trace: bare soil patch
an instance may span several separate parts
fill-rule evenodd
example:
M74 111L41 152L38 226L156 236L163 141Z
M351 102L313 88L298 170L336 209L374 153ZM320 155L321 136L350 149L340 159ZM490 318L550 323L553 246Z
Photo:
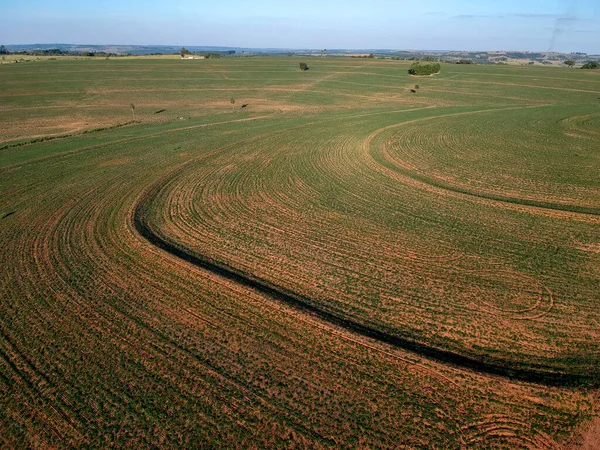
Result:
M100 162L100 167L114 167L121 166L129 164L133 162L133 158L127 157L122 157L124 158L119 158L107 160L101 163Z

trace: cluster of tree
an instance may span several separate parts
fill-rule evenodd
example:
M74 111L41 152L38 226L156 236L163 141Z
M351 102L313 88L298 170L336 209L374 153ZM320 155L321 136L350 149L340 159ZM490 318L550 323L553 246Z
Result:
M585 69L598 69L600 66L600 65L598 62L594 61L589 61L580 68Z
M473 64L473 61L469 59L460 59L460 60L455 63L457 64Z
M424 64L420 62L414 62L408 70L408 73L412 75L424 76L425 75L431 75L440 72L441 67L440 63L436 63Z
M351 58L374 58L374 54L370 54L368 55L352 55Z
M409 61L414 61L433 62L439 62L443 61L441 58L439 59L434 58L433 56L429 56L421 57L421 58L413 56L413 57L406 58L402 58L400 59L405 59Z
M547 57L546 53L530 52L508 52L507 51L506 56L512 59L541 59Z
M41 49L21 51L17 51L9 52L4 46L0 46L0 54L8 54L10 53L18 55L39 56L75 56L98 57L118 56L117 54L100 51L99 52L89 51L69 51L57 49Z
M118 56L118 55L114 53L100 52L80 52L79 56L101 57L113 57Z
M223 56L232 55L237 52L234 50L221 51L205 52L192 52L184 47L181 48L180 53L181 58L183 58L187 55L194 55L203 56L207 59L212 58L220 58Z

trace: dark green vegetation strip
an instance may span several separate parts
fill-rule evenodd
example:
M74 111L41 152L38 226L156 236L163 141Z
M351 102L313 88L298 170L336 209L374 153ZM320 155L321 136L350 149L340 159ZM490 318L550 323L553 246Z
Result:
M4 219L4 218L8 217L16 212L17 211L10 211L8 212L4 212L0 213L0 219Z
M146 220L146 212L152 209L153 194L159 191L160 185L150 190L137 205L134 211L133 223L140 234L152 244L185 261L223 277L267 295L300 310L313 314L330 323L352 332L417 354L434 360L460 368L472 370L485 374L501 376L514 380L536 383L551 386L600 388L600 371L585 373L566 373L553 371L550 367L539 367L525 368L509 364L492 356L483 354L463 355L391 334L349 319L334 314L317 306L315 301L290 290L215 260L207 255L192 254L179 244L169 242L151 229Z
M130 121L128 122L115 124L115 125L84 130L80 132L76 133L65 134L53 136L46 136L38 137L33 139L5 144L0 146L0 150L4 150L42 142L68 138L102 131L111 130L123 127L137 123L140 123L137 121Z

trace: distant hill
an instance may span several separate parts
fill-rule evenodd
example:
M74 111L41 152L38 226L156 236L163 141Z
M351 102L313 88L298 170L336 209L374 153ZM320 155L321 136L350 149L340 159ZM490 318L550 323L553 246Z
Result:
M300 54L310 54L319 53L324 49L317 49L305 48L301 49L283 48L261 48L239 47L211 46L175 45L98 45L76 44L53 43L51 44L22 44L6 45L7 50L16 52L57 49L66 52L98 52L113 53L121 55L129 54L134 55L165 54L179 53L183 46L192 52L220 52L235 51L236 54L246 53L253 54L287 54L291 53ZM328 54L364 53L383 54L392 54L396 50L386 49L327 49Z
M222 46L164 45L96 45L54 43L50 44L22 44L4 45L9 52L21 52L44 51L55 49L65 52L80 53L88 52L127 55L178 54L183 46L193 53L227 53L239 55L275 55L280 54L306 56L326 55L330 56L353 55L374 55L378 57L391 57L399 59L420 59L427 58L449 62L457 62L461 60L470 60L474 63L481 64L496 64L500 63L558 65L569 59L579 64L590 60L600 61L600 55L590 55L580 52L571 53L545 52L499 51L463 51L441 50L405 50L383 49L359 49L355 48L341 49L313 49L228 47Z
M121 55L129 54L134 55L167 54L178 53L183 46L152 45L97 45L75 44L54 43L52 44L28 44L6 45L7 50L16 52L25 51L46 50L57 49L66 52L98 52L113 53ZM224 51L237 50L236 48L208 46L184 46L194 52L219 52Z

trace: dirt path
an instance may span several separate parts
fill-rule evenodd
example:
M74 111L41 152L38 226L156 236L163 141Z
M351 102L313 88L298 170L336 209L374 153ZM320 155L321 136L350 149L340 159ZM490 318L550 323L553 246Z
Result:
M596 416L590 420L583 423L575 432L564 448L566 450L600 450L600 392L597 392L594 407Z

